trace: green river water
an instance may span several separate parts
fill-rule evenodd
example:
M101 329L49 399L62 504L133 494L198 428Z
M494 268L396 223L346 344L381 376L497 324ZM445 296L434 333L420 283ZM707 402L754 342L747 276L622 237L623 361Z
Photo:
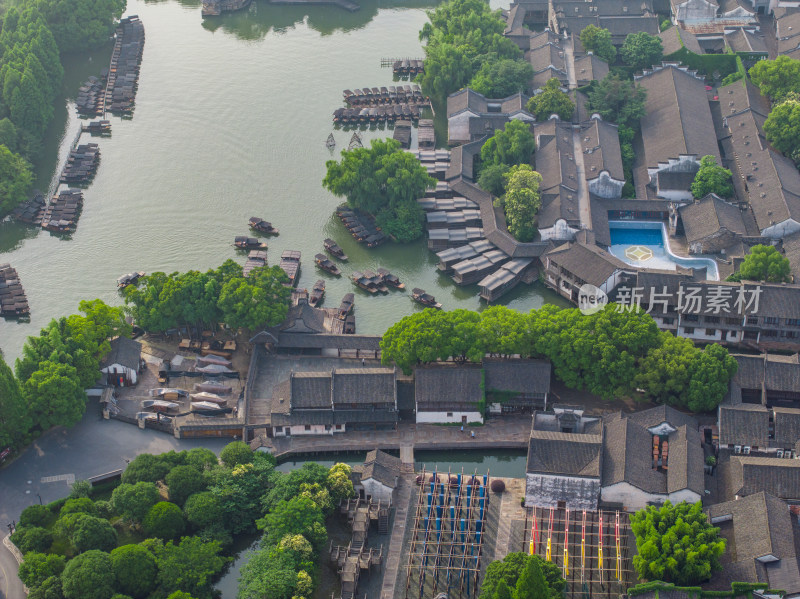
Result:
M352 13L326 6L297 7L273 6L254 0L249 10L203 21L198 0L150 2L129 0L127 14L138 14L145 24L146 40L134 116L130 121L112 117L113 137L92 139L100 144L101 160L97 176L85 193L84 209L75 233L67 239L7 221L0 224L0 263L9 262L17 269L31 305L31 323L0 320L0 346L10 364L18 356L26 337L39 331L51 318L73 313L81 299L98 297L110 303L120 303L114 280L132 270L165 271L212 268L231 257L243 262L231 246L234 236L248 233L247 218L257 215L274 223L282 234L268 240L270 264L276 264L283 249L301 249L303 257L300 285L310 287L318 277L327 280L326 305L337 305L345 292L356 291L357 332L380 335L393 321L418 309L406 291L372 298L354 288L346 276L355 269L387 267L411 287L424 287L448 308L481 308L475 285L461 289L435 269L436 258L423 241L404 246L389 244L372 251L356 244L332 212L341 201L320 187L327 161L347 145L351 132L333 130L331 112L342 104L342 89L392 84L392 69L380 67L380 57L422 57L418 32L425 20L426 0L361 0L362 10ZM65 57L64 102L59 104L37 172L38 186L46 190L81 126L71 99L84 79L107 66L111 45L92 53ZM312 262L325 237L334 237L351 258L339 280L317 271ZM524 311L559 299L539 283L516 288L502 302ZM364 132L364 140L392 135L389 129ZM326 137L333 131L338 145L334 154L325 147Z

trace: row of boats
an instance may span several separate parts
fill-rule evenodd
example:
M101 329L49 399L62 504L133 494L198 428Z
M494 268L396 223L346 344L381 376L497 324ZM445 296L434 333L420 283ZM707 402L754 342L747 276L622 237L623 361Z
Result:
M103 116L103 105L105 90L105 80L107 75L107 71L105 71L106 76L99 78L95 76L90 76L86 82L80 87L75 101L77 110L80 115L87 116Z
M82 126L82 131L94 136L111 136L111 123L107 120L99 120L90 122Z
M343 91L344 101L351 106L359 106L385 104L427 104L431 101L424 96L419 85L414 84L412 85L405 85L356 89L353 91L347 89Z
M405 76L416 75L424 72L424 61L420 59L401 59L393 62L392 67L394 76Z
M376 247L386 242L388 238L381 230L378 226L373 216L350 208L346 205L342 205L337 208L336 213L356 241L364 244L370 248Z
M65 165L60 176L60 183L70 185L84 185L90 182L96 173L100 158L100 149L97 143L80 144L70 151Z
M136 14L122 19L116 30L116 38L109 69L108 79L104 101L104 108L115 114L130 115L133 110L138 83L140 67L145 39L144 26Z
M415 122L419 120L424 105L418 104L405 104L384 105L369 107L341 108L336 109L333 113L333 119L334 123L343 125L352 124L359 124L389 122L394 122L400 120L406 120Z
M0 264L0 316L16 318L28 316L30 312L29 305L25 293L18 276L17 272L9 263L4 264Z

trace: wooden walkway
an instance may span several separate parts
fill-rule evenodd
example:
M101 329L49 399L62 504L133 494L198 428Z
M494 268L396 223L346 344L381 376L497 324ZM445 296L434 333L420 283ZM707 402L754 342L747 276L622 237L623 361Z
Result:
M394 599L395 588L400 570L405 564L406 557L403 551L403 543L406 530L409 508L411 501L412 491L415 487L415 476L413 472L402 476L400 484L396 492L395 512L390 543L386 559L386 565L381 592L380 599Z

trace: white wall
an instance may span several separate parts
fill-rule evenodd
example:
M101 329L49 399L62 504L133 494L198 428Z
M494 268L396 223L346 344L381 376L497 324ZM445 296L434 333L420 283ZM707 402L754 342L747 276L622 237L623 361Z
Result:
M710 324L698 323L682 322L678 330L679 336L693 340L714 341L724 341L728 340L726 335L726 339L722 339L722 330L718 328L715 329L715 335L706 335L705 332L707 328L714 328L714 325ZM686 333L685 327L693 327L696 323L694 333Z
M442 412L422 411L417 410L416 415L416 423L462 423L462 416L466 416L466 422L483 422L483 417L481 413L476 411L468 412Z
M375 480L370 478L371 479L362 480L362 484L366 496L371 496L374 501L390 502L392 498L392 489Z
M108 366L102 369L101 368L101 372L111 374L125 374L132 384L137 384L137 371L126 367L116 363Z
M564 241L573 240L579 229L570 227L564 219L558 219L552 227L539 229L541 240L560 240Z
M620 198L624 182L613 179L608 172L604 170L597 176L591 179L587 179L589 191L597 196L608 199L616 199Z
M557 507L559 501L565 501L567 509L576 510L596 510L598 498L600 494L600 483L599 478L590 478L548 475L537 473L526 473L526 484L525 503L526 507Z
M345 425L341 425L341 429L337 430L332 424L330 430L326 430L325 425L311 425L309 430L306 430L304 425L295 425L289 427L292 436L326 435L332 435L335 433L340 433L345 432ZM283 432L286 427L281 427L281 432L277 431L278 427L275 427L274 432L274 437L281 437L288 436Z
M625 511L635 511L645 508L648 503L662 503L668 499L674 504L682 501L686 501L690 503L695 503L701 500L701 496L690 490L686 489L668 494L663 494L647 493L627 482L621 482L609 486L603 487L601 491L601 500L610 503L618 503L624 506Z

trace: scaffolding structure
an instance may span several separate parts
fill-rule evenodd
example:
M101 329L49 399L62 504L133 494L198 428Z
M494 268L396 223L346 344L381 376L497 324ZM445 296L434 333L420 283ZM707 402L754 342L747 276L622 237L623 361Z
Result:
M621 512L583 511L560 508L548 508L534 507L527 510L528 523L522 549L558 565L567 584L566 595L576 599L608 599L619 597L636 579L629 554L630 526L627 513Z
M418 477L419 489L411 523L411 534L404 599L434 599L439 593L446 593L449 599L467 599L477 597L479 588L479 578L485 532L485 525L489 502L489 471L485 475L457 473L428 473L424 468Z

